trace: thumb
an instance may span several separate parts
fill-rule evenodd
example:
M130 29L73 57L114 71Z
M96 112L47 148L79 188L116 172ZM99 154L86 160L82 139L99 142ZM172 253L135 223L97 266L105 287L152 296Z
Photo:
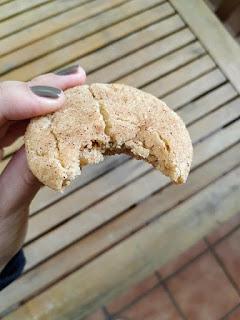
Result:
M41 186L40 182L35 178L29 169L27 165L26 153L23 146L13 157L8 165L5 169L0 177L0 197L1 207L5 209L6 211L11 210L19 209L20 207L24 207L28 206Z
M64 101L64 95L62 90L54 87L48 86L33 86L29 83L20 82L16 81L6 81L1 83L0 84L0 125L9 120L21 120L48 113L54 111L63 105Z

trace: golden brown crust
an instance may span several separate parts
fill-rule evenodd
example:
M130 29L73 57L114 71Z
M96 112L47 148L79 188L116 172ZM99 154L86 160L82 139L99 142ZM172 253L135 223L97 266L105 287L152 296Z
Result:
M130 153L137 158L145 159L177 183L182 183L186 181L189 172L192 159L192 144L186 128L182 120L160 100L151 95L137 89L121 84L94 84L87 86L76 87L65 91L66 101L65 107L53 114L31 120L25 136L25 140L28 162L33 174L43 183L56 190L60 190L76 176L81 173L80 166L100 162L103 158L103 154L125 152Z

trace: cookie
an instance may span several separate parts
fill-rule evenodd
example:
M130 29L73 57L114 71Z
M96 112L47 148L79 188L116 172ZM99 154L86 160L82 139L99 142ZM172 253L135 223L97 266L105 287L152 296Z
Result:
M120 153L127 153L138 159L142 159L150 163L173 181L177 183L184 183L189 173L192 159L192 143L185 125L178 115L169 108L164 102L149 94L137 89L121 84L105 84L98 83L80 86L65 90L66 100L64 107L54 113L40 117L31 120L25 135L25 145L29 167L35 176L44 184L55 190L61 190L77 176L81 174L81 167L102 161L105 155Z

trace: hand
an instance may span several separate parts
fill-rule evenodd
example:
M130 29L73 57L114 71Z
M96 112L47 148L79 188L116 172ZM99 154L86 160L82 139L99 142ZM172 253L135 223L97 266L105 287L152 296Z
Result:
M57 74L48 74L40 76L27 83L12 81L8 81L0 83L0 155L1 157L2 148L8 146L24 133L28 122L27 119L55 111L63 105L64 101L64 94L62 90L81 84L85 81L85 71L76 65ZM33 198L39 189L41 185L28 169L25 152L24 148L21 148L13 157L8 165L0 177L0 272L13 256L19 251L23 244L26 233L27 227L29 206Z

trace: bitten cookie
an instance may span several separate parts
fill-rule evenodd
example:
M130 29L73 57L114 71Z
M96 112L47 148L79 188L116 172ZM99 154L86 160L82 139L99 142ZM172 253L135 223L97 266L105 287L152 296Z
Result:
M127 153L138 159L146 160L176 183L184 183L188 176L192 159L192 143L185 125L178 115L169 108L164 102L149 94L137 89L121 84L105 84L97 83L95 84L79 86L65 91L66 102L63 108L55 113L40 117L31 120L25 135L25 143L29 167L35 176L44 184L55 190L61 190L77 176L81 174L81 168L86 165L101 162L105 154Z

